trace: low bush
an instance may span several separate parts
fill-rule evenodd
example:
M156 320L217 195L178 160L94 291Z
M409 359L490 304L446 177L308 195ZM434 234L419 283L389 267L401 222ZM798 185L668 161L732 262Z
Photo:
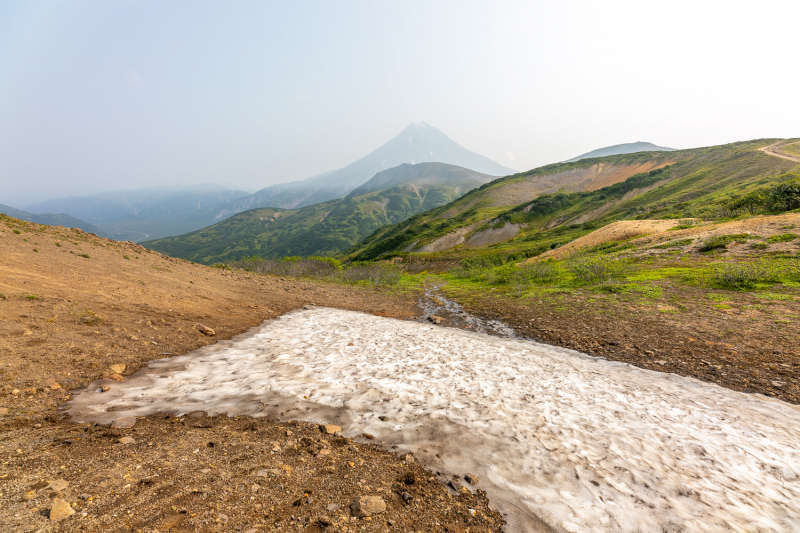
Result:
M607 283L611 281L626 276L631 270L631 264L629 260L619 257L599 256L595 256L584 254L578 254L571 257L567 264L568 268L573 274L577 280L590 283Z
M799 235L792 233L785 233L778 235L773 235L767 238L766 241L768 243L776 243L789 242L795 240Z
M723 264L716 267L713 271L713 279L716 285L722 287L742 290L755 288L759 283L773 283L779 281L780 273L779 269L772 264L765 262L733 262Z
M718 249L724 249L732 242L744 243L749 238L753 238L748 234L731 234L727 235L715 235L710 237L703 241L699 248L700 252L706 252Z

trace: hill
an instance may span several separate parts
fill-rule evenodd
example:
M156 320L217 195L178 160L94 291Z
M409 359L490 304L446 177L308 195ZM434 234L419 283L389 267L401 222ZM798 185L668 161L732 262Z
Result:
M708 215L731 201L759 188L790 179L798 163L764 153L759 149L773 141L759 140L705 148L667 152L643 152L550 165L498 180L474 190L449 204L415 216L406 222L383 227L348 252L348 257L360 260L376 259L386 253L409 252L439 252L452 249L467 250L494 246L495 250L515 251L528 255L537 255L545 247L557 245L610 222L632 218L684 218Z
M108 237L109 235L99 228L93 225L68 215L61 213L57 214L49 213L36 214L21 210L2 204L0 204L0 213L8 216L27 221L50 226L63 226L67 228L78 228L88 233L92 233L102 237Z
M229 202L248 195L245 191L231 189L214 183L207 183L186 187L155 187L115 191L86 196L75 196L51 200L26 207L32 213L61 212L91 223L118 240L138 241L183 233L204 227L214 223L216 214Z
M422 122L408 125L400 134L369 154L345 167L292 183L269 186L220 210L216 216L223 217L249 209L261 207L271 207L294 209L344 197L357 187L365 183L377 173L405 163L441 162L466 168L481 173L496 176L512 174L514 170L503 166L481 155L463 148L436 128Z
M594 150L563 162L573 162L591 158L642 152L659 151L675 151L676 149L658 146L652 143L639 141L641 142L620 144Z
M490 181L493 177L456 166L442 163L421 163L414 165L404 164L379 173L346 197L292 210L285 210L268 207L245 211L212 226L188 234L142 243L148 247L170 255L208 264L229 261L253 255L268 258L287 256L333 255L340 253L382 226L402 221L413 215L447 203L472 189Z

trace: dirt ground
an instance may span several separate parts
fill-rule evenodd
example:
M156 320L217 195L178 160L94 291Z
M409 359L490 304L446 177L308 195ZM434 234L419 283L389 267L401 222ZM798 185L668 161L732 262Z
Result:
M417 317L416 296L337 285L286 280L212 268L162 256L134 244L106 240L74 230L31 224L4 217L0 221L0 466L0 531L9 531L402 531L499 531L503 521L476 486L459 493L444 485L444 479L374 444L323 435L315 425L282 423L266 420L190 417L181 420L156 417L138 421L130 430L72 424L58 409L73 390L100 378L122 379L153 359L180 353L239 334L267 319L308 304L339 307L399 318ZM370 517L355 518L348 506L356 496L379 496L386 502L386 512ZM55 522L48 518L56 498L66 501L76 513ZM212 328L214 335L202 334L201 328Z

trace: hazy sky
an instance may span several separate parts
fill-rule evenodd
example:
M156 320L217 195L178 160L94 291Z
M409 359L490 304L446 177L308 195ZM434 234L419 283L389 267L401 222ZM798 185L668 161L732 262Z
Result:
M800 75L797 36L800 1L533 1L287 1L283 2L1 1L0 6L0 204L27 186L44 193L77 186L113 188L176 183L229 182L256 189L272 183L300 179L347 164L380 146L412 122L426 121L466 147L520 171L565 159L601 146L642 140L673 147L695 147L763 137L800 137Z

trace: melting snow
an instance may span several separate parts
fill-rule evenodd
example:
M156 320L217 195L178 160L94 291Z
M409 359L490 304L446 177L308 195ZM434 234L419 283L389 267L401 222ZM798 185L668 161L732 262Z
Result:
M269 321L242 336L177 357L156 361L123 383L112 382L110 391L100 394L96 383L71 401L71 413L76 420L110 422L116 418L162 411L177 413L204 410L210 413L265 415L295 409L303 411L286 417L339 422L353 437L366 431L451 473L477 473L493 502L507 514L511 531L543 531L540 520L560 530L573 532L714 531L767 532L800 531L800 413L787 404L746 395L690 379L645 370L542 344L327 308L311 308Z

